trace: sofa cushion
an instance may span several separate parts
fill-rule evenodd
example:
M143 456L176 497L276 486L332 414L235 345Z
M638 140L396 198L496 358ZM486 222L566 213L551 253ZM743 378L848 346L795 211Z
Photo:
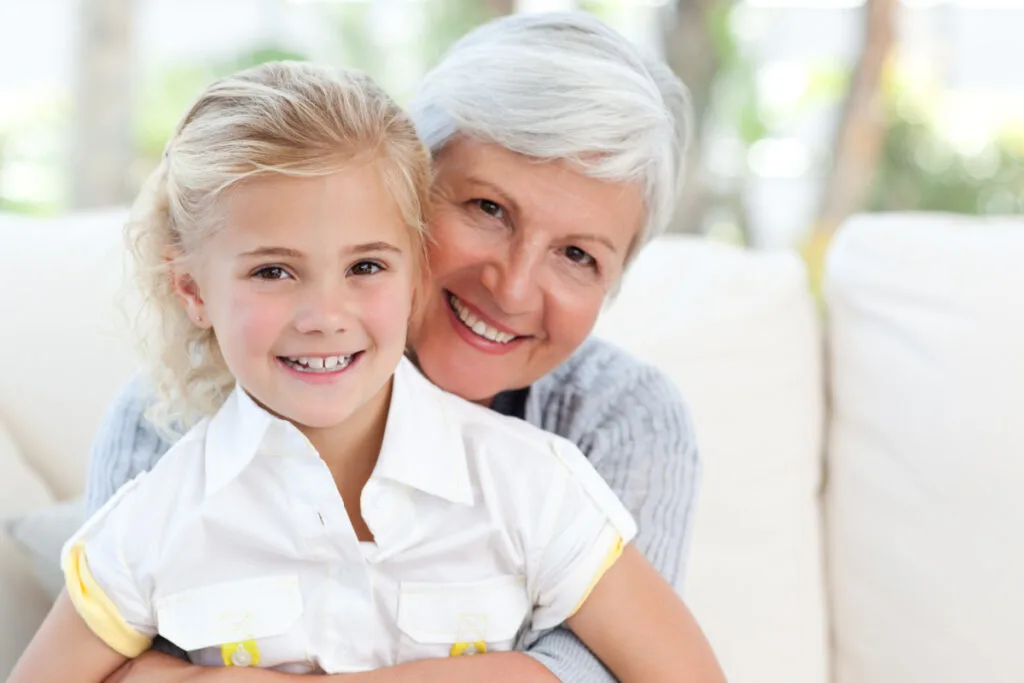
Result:
M0 519L19 514L32 509L44 506L52 502L52 496L39 474L28 466L2 419L0 419Z
M1024 222L904 215L854 219L839 233L827 261L826 296L830 311L832 416L829 456L828 529L837 683L1018 683L1024 679L1024 667L1018 650L1024 629L1024 404Z
M101 416L121 384L135 372L136 367L127 338L125 321L116 304L124 257L121 234L126 212L118 210L75 215L54 219L34 219L0 214L0 271L13 286L0 288L0 309L3 313L3 332L0 336L0 419L6 422L28 463L41 474L53 493L61 500L78 495L82 489L90 443Z
M0 680L5 680L52 605L52 600L45 592L35 577L31 561L6 533L0 530Z
M84 502L79 499L48 506L5 520L4 525L7 534L14 540L31 563L35 577L51 601L56 599L64 584L63 573L60 564L60 556L64 543L84 524L86 514Z
M828 678L827 622L824 598L819 497L823 416L822 363L818 320L802 262L793 253L748 251L690 238L666 236L645 249L627 274L621 293L599 321L598 333L662 368L674 379L692 410L705 470L697 507L685 598L707 633L731 683L824 683Z

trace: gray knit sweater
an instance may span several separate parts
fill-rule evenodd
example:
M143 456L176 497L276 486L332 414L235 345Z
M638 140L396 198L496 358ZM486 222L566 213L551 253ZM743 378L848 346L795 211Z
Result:
M681 587L699 473L699 462L695 437L688 412L672 382L654 367L642 363L609 343L590 338L566 362L530 387L524 415L530 423L574 441L635 517L640 529L634 544L674 586ZM140 379L124 387L107 416L92 450L86 495L90 510L97 510L122 485L140 472L150 469L169 447L144 418L145 410L153 398L152 390ZM526 651L565 683L596 683L616 681L596 658L568 629L560 628L531 638Z

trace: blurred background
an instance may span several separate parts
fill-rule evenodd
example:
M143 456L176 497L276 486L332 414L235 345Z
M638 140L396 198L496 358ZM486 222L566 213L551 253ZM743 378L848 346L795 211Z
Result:
M1024 0L32 0L0 0L0 211L42 215L129 202L189 101L213 78L261 61L289 57L352 65L366 70L405 103L421 78L456 38L480 22L503 13L579 8L596 13L648 51L665 58L693 91L697 114L696 142L691 151L689 178L674 229L764 248L794 246L817 255L841 219L856 211L947 211L968 214L1024 214Z

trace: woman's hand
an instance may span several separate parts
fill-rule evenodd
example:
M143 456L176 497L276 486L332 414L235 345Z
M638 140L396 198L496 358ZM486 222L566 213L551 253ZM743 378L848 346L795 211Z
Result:
M503 652L476 656L418 661L364 673L321 676L318 680L337 680L341 683L461 683L558 683L557 679L544 667L530 657L517 652ZM115 673L106 679L104 683L295 683L307 677L252 668L222 667L199 667L162 653L150 651L124 665Z
M725 678L701 629L681 599L639 552L631 545L626 547L618 561L603 576L579 610L566 623L576 634L623 683L725 683Z

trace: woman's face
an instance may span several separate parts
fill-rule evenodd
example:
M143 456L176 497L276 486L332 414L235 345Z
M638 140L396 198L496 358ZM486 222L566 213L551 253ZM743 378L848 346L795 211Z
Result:
M450 142L436 158L435 211L430 227L429 261L431 282L427 287L423 316L412 334L412 345L422 370L437 386L470 400L488 403L498 392L528 386L568 358L590 333L605 298L620 277L626 257L644 219L643 195L638 184L605 182L585 175L564 162L541 162L509 151L501 146L462 138Z

